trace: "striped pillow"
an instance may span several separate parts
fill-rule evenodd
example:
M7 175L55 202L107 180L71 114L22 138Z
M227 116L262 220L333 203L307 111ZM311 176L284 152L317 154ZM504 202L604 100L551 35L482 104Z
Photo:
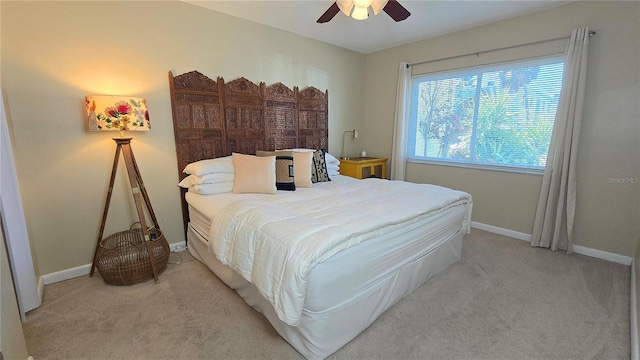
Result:
M325 149L321 149L314 152L313 156L312 167L312 183L325 182L331 181L328 174L325 157Z

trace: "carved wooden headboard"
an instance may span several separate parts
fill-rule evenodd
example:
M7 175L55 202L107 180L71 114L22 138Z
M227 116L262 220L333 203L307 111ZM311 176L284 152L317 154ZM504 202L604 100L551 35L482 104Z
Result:
M308 87L300 91L295 87L291 89L281 83L266 86L264 82L256 84L243 77L227 83L220 76L215 81L196 71L175 76L169 71L169 78L179 179L186 177L182 172L187 164L201 160L227 156L234 152L253 154L258 150L272 151L277 149L296 148L328 149L328 90L323 92L313 87ZM181 194L183 215L185 230L188 223L188 211L183 188Z

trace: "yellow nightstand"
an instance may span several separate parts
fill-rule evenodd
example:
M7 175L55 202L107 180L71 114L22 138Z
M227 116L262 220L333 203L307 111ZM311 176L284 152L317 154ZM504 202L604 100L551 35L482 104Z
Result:
M387 158L363 157L352 157L348 159L340 159L340 174L360 179L375 177L386 179L386 164Z

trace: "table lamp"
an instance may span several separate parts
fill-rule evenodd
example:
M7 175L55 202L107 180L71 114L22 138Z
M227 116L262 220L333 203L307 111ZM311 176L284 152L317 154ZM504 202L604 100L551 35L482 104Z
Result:
M344 154L345 143L344 139L344 135L348 133L352 133L352 140L354 140L358 138L358 133L356 129L352 129L354 130L350 130L344 131L343 136L343 141L341 157L343 159L349 159L349 157L345 157Z

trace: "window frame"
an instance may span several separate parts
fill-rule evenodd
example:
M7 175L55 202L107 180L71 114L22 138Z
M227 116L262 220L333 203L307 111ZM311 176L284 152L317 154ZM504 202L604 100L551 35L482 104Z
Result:
M544 167L531 167L484 163L460 159L444 159L415 156L415 151L417 132L417 101L420 82L447 79L455 77L477 76L478 87L477 92L481 92L481 73L503 70L513 65L520 67L547 65L557 63L565 63L565 59L563 54L548 55L466 67L410 75L410 96L408 100L409 116L407 127L406 162L411 163L435 165L513 173L540 175L544 174ZM471 137L476 138L477 117L474 113L473 130ZM564 81L564 67L563 72L561 81Z

